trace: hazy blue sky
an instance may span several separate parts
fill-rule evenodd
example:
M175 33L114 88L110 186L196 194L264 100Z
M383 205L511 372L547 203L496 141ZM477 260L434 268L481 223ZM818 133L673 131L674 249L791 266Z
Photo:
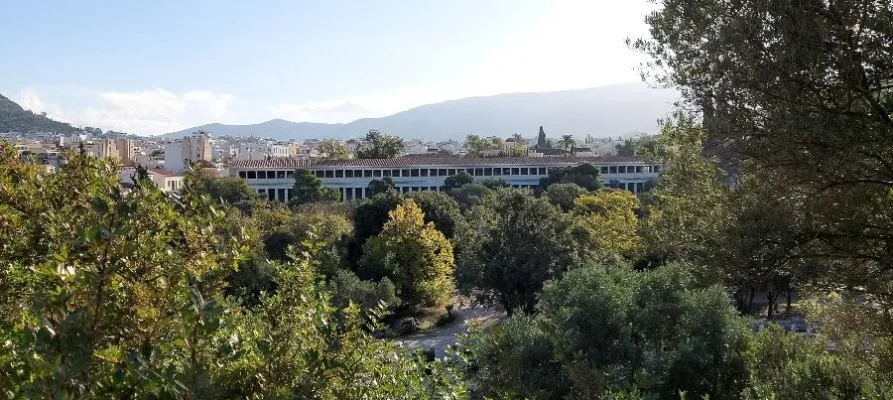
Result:
M643 58L625 46L624 38L648 35L643 19L652 6L644 0L448 0L359 1L235 0L73 1L9 0L0 9L0 92L23 106L73 124L145 134L173 131L209 122L253 123L279 117L296 121L347 122L362 117L388 115L417 105L474 95L590 87L639 79L634 69Z

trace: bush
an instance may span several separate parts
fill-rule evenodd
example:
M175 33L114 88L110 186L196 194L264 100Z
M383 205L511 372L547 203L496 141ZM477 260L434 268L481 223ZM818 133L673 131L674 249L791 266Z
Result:
M743 354L746 349L747 325L734 313L727 296L720 287L698 288L689 277L686 266L677 265L646 272L636 272L625 268L593 266L570 270L563 279L548 282L541 295L538 320L514 315L498 327L480 336L472 344L474 359L480 369L476 379L485 393L543 398L596 398L607 391L622 393L640 392L645 397L676 398L682 390L694 399L707 395L712 399L738 398L747 377Z
M345 308L351 303L356 304L364 310L368 310L383 306L385 310L392 311L400 305L400 300L397 296L394 284L386 277L379 282L367 281L361 281L352 271L341 270L329 281L329 290L331 294L331 300L333 305L340 308Z
M588 192L585 189L574 183L561 183L557 184L551 185L545 194L551 204L558 206L562 211L567 212L573 209L575 200L580 196Z
M416 318L412 317L404 317L406 318L401 318L395 321L392 327L393 330L397 336L404 336L412 334L418 332L420 329L420 323Z

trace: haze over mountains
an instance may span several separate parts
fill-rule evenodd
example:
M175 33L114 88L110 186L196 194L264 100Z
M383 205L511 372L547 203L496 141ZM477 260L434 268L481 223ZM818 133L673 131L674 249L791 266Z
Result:
M503 94L481 97L473 97L420 106L385 117L360 119L349 123L337 124L294 122L278 119L251 125L229 125L213 123L165 134L166 138L179 138L198 130L208 131L215 135L251 135L282 140L316 138L333 138L344 139L360 137L370 129L377 129L404 137L438 141L453 139L461 140L467 134L506 136L516 132L530 138L536 134L540 125L544 126L550 137L569 133L579 138L591 135L595 137L619 136L635 132L657 133L657 119L667 116L672 110L678 95L674 90L648 88L644 83L626 83L593 88L545 92Z

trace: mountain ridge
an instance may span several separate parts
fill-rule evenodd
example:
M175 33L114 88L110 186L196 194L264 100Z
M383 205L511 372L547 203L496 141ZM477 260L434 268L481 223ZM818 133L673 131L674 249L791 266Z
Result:
M656 132L658 119L664 117L672 111L672 105L679 97L675 91L664 89L653 89L641 83L624 83L590 88L542 92L521 92L469 97L422 105L382 117L364 118L345 123L294 122L279 118L255 124L234 125L211 123L161 135L170 139L179 138L199 130L204 130L216 135L250 135L280 140L316 138L330 138L345 139L362 136L370 129L377 129L406 138L433 140L461 139L467 134L506 136L513 133L520 133L529 136L535 135L539 126L545 126L549 135L568 134L579 136L591 134L596 137L618 136L635 132Z
M18 104L10 99L0 94L0 133L15 132L37 132L72 133L81 132L81 130L70 125L70 124L53 120L49 118L44 114L37 114L29 110L26 110Z

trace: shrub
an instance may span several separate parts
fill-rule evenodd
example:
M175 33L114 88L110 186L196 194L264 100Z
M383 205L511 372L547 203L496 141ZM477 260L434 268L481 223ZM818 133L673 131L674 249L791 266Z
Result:
M356 304L364 310L374 309L381 305L390 312L400 305L400 300L397 296L394 284L387 278L383 278L381 282L363 281L350 271L341 270L329 281L329 288L332 304L340 308L345 308L351 303Z

